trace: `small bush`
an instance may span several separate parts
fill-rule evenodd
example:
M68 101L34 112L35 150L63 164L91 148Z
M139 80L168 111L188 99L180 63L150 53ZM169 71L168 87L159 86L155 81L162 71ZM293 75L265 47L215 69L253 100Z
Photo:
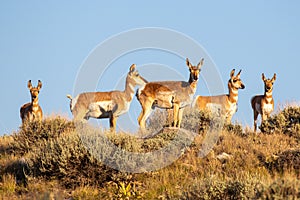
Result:
M56 179L60 181L65 187L70 188L75 188L76 186L95 185L102 185L105 181L110 180L110 173L112 173L112 170L107 168L92 157L83 145L78 135L74 131L61 137L48 140L47 144L37 154L32 157L31 162L32 160L31 166L32 170L35 177L42 177L48 180Z
M50 119L46 119L41 122L37 121L28 123L23 125L22 126L19 132L15 133L13 136L15 142L13 144L13 148L16 154L17 153L23 155L27 153L36 148L39 148L40 143L47 143L48 140L59 137L62 133L67 132L69 132L75 128L73 122L69 121L66 120L58 117L59 118Z
M245 137L248 136L244 131L243 133L243 129L242 125L238 124L227 124L226 123L225 128L227 131L228 132L232 133L241 137Z
M209 128L211 125L212 120L212 116L210 112L202 111L195 110L191 108L186 108L184 111L184 112L182 120L182 127L188 130L192 131L196 133L203 133L209 130Z
M270 134L275 132L278 133L282 133L297 138L299 141L300 137L300 107L290 107L290 106L285 108L277 114L274 115L269 118L261 124L260 128L263 133L264 133Z
M221 200L226 199L243 199L247 198L247 196L246 192L247 192L245 184L239 181L228 181L220 182L216 180L211 179L207 179L203 181L205 182L195 184L188 190L184 192L182 197L179 198L182 199L197 199L202 200L213 199L217 199Z
M276 171L282 174L288 171L293 171L297 174L296 175L300 177L300 149L295 149L293 150L287 150L283 152L278 155L274 156L270 159L265 161L265 166L269 169L271 173L274 173Z
M255 198L256 199L299 199L300 197L300 183L298 178L298 180L292 179L287 179L281 178L272 182L271 184L267 185L258 184L256 185L254 190L256 191Z

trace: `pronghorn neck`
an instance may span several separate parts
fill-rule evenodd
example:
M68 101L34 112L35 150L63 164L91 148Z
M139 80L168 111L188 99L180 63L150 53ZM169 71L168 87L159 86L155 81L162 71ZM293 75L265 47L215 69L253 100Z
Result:
M124 89L125 96L127 101L131 101L133 98L135 91L134 93L135 84L128 76L126 79L125 91Z
M37 110L38 112L39 106L38 98L34 98L36 99L32 100L31 104L31 108L34 114Z
M194 82L189 82L190 84L190 86L193 91L193 93L195 93L197 88L197 81L192 81Z
M192 74L190 74L189 78L189 82L188 80L189 84L193 84L195 81L197 84L197 80L195 80L192 76Z
M190 86L193 91L193 93L195 93L197 88L197 83L198 81L193 78L192 75L191 73L188 81Z
M39 101L37 97L33 100L32 100L31 104L34 106L38 106L39 105Z
M264 96L267 102L271 102L272 98L272 89L268 91L266 89L264 95Z
M236 103L238 100L238 89L237 89L233 87L229 86L229 101L232 103Z

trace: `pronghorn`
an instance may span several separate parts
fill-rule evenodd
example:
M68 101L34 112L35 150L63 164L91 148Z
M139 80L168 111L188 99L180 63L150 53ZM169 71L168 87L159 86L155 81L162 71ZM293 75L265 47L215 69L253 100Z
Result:
M151 82L147 83L144 87L140 88L137 93L137 98L141 105L142 110L138 118L138 123L142 129L146 128L146 121L150 114L152 109L156 107L167 109L173 109L173 127L180 127L181 120L184 107L185 107L191 104L195 93L199 76L200 70L203 64L204 60L203 58L197 66L192 66L187 57L186 62L190 72L190 76L188 82L182 81L173 81Z
M70 108L75 120L87 120L90 118L95 118L99 119L104 118L109 118L110 127L113 132L116 128L116 121L118 117L128 111L135 92L134 89L136 85L143 86L148 82L144 78L139 75L138 71L135 70L136 64L132 64L126 78L125 91L94 92L82 93L73 98L69 95L66 96L70 99Z
M200 110L204 110L207 109L211 111L219 111L221 115L225 117L227 123L230 123L233 115L237 112L238 92L239 89L243 89L246 87L245 86L240 78L241 70L239 72L235 77L234 73L235 75L235 69L233 69L230 74L230 78L228 82L228 84L229 94L220 95L216 96L197 96L195 99L194 105L193 106Z
M265 90L264 95L257 95L251 98L251 105L253 110L254 116L254 132L256 132L257 126L257 119L259 114L261 114L261 121L262 121L266 120L274 109L274 101L272 96L273 88L273 84L276 79L276 72L274 75L272 79L266 79L264 75L264 73L262 73L262 79L264 83L264 86Z
M31 102L29 103L24 104L20 109L20 116L22 120L22 123L36 121L34 120L40 121L42 120L43 114L42 110L38 102L38 98L39 92L42 87L42 83L39 79L37 87L32 87L32 85L31 80L29 80L27 85L31 95Z

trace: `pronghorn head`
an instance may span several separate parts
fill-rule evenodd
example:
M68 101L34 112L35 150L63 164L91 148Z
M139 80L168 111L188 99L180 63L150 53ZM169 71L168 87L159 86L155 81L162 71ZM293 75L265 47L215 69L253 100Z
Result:
M193 66L190 62L188 58L186 58L186 63L189 69L190 73L190 77L189 81L190 83L198 80L202 65L203 65L204 59L203 57L200 62L199 62L197 66Z
M245 86L240 78L241 70L239 71L237 75L233 75L235 74L235 69L233 69L230 74L230 78L228 82L228 86L229 88L240 89L244 89L245 87Z
M39 92L42 87L42 83L39 79L38 82L38 83L37 87L32 87L32 84L30 79L28 82L28 86L27 84L29 90L30 90L31 97L32 101L33 101L38 98Z
M276 74L275 72L272 78L273 79L269 79L265 78L265 76L263 72L262 74L262 80L264 81L265 89L266 92L272 91L273 87L273 83L275 82L276 78Z
M146 84L147 83L149 82L143 78L143 77L139 75L138 71L134 68L136 68L136 65L134 64L132 64L129 70L127 77L128 78L136 85L140 85L141 86Z

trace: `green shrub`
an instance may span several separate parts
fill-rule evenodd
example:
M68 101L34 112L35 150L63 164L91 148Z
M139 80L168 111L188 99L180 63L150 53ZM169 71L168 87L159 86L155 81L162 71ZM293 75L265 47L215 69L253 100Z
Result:
M274 174L274 172L278 172L282 174L289 171L293 171L297 174L296 175L300 177L300 149L294 149L290 150L287 150L277 155L272 157L273 158L268 159L264 162L265 166L269 169L272 174Z
M245 184L240 181L219 181L212 179L206 179L201 183L197 183L192 186L189 190L184 191L182 196L178 199L197 199L201 200L214 199L218 200L229 199L244 199L249 198L249 192L247 195L247 189Z
M182 120L182 128L189 130L195 133L203 133L209 130L209 128L211 125L212 120L212 116L211 113L204 111L200 111L190 108L186 108L184 111L183 117Z
M71 133L67 134L60 137L48 140L46 145L35 155L34 154L31 160L31 168L35 177L42 177L48 180L56 179L60 181L65 187L70 188L75 188L76 186L95 185L102 185L106 181L110 180L110 174L112 173L112 169L108 169L107 167L100 163L92 157L83 145L79 137L75 131Z
M249 136L243 131L243 129L242 125L238 124L227 124L226 123L225 128L227 131L228 132L232 133L241 137L245 137Z
M260 127L261 131L264 133L270 134L275 132L278 133L282 133L297 138L299 141L300 137L300 107L292 107L288 106L281 111L279 113L272 116L262 123Z
M254 198L257 199L299 199L300 197L300 183L299 179L293 179L291 180L287 179L281 178L276 180L270 184L266 185L261 184L257 184L254 189L256 193Z
M13 135L14 140L13 147L14 150L16 151L14 152L22 155L29 152L34 149L40 147L41 143L45 144L48 140L59 137L62 133L67 132L73 131L75 127L73 123L73 122L65 120L65 119L58 117L57 118L51 119L46 119L41 122L37 121L28 123L22 126L21 127L20 131L19 131Z

